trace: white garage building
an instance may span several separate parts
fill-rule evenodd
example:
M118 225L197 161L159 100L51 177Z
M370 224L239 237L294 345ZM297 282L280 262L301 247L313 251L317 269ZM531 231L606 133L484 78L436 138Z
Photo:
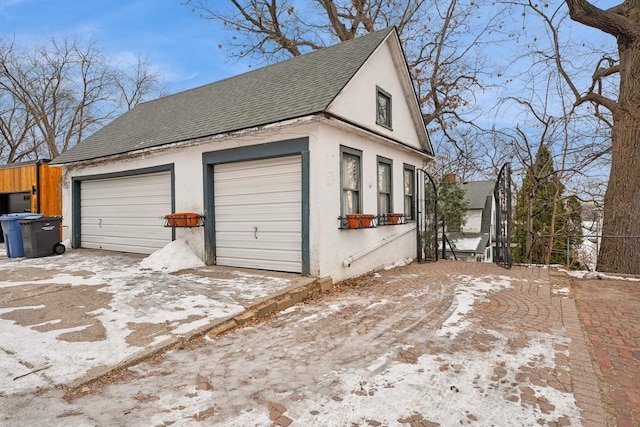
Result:
M63 168L63 231L73 246L149 254L177 238L186 240L194 252L208 264L284 271L339 280L361 274L401 258L414 258L416 253L415 210L415 171L433 159L433 153L395 28L391 28L215 83L140 104L51 162ZM185 212L198 214L197 227L167 227L166 215ZM372 222L349 222L346 216L369 214ZM402 220L390 222L391 213L402 214Z

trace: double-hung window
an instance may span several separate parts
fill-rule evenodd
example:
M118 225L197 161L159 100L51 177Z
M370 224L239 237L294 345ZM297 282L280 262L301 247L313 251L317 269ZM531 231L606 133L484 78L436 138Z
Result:
M403 169L404 183L403 187L404 189L404 215L406 220L410 220L414 219L414 205L415 183L415 167L405 164Z
M392 109L391 96L389 93L378 87L376 89L376 122L377 124L390 129L392 128Z
M342 216L354 213L361 213L361 188L362 184L361 169L361 158L362 152L357 150L346 147L341 147L341 177L342 191L341 206Z
M378 156L377 161L378 195L378 215L384 218L393 211L392 196L392 160Z

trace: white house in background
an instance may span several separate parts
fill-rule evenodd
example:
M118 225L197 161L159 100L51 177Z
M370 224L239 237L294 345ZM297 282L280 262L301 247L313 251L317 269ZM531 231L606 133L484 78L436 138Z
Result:
M209 264L292 272L343 280L416 255L414 211L415 199L415 171L433 159L433 152L395 28L390 28L228 79L138 105L51 162L63 168L63 233L75 247L92 248L149 254L176 239L185 239L195 254ZM164 215L185 212L197 214L196 227L163 227ZM357 213L375 215L371 228L350 228L346 216ZM405 215L398 221L385 221L389 212Z
M598 254L601 242L603 212L602 207L597 207L592 203L584 203L581 210L583 240L575 255L578 261L585 266L591 271L595 271L597 263Z
M465 193L465 198L468 203L468 209L465 215L466 221L460 232L449 232L449 239L454 248L457 260L484 262L493 262L493 248L495 244L492 237L495 236L496 206L494 195L495 181L491 180L468 182L459 184ZM449 253L447 257L454 259L453 254Z

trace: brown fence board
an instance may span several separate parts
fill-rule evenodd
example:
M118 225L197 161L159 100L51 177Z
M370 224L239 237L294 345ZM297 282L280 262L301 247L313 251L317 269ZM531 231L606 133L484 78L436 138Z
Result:
M62 202L61 185L62 169L57 167L50 167L45 163L41 163L0 169L0 193L15 193L28 192L32 194L31 201L31 212L38 212L38 197L40 203L39 208L39 212L47 216L57 216L62 214ZM37 168L40 168L39 187L37 181ZM39 190L34 194L33 189Z

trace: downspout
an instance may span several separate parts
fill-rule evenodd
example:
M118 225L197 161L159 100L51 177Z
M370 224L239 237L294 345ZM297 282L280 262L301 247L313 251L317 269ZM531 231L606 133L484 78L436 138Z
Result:
M416 226L415 223L403 230L388 236L377 242L371 246L362 250L351 256L343 260L343 266L348 267L354 262L360 259L386 244L391 242L404 235L415 230Z

